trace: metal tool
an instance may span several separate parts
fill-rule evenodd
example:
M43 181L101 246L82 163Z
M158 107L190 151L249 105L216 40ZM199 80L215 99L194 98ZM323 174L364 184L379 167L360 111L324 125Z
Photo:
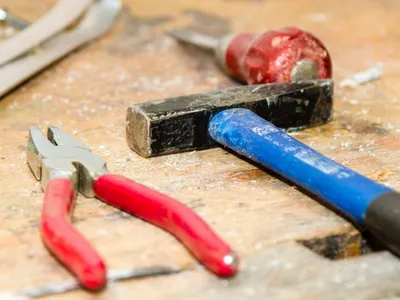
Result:
M247 158L279 174L317 196L346 215L362 228L368 230L390 250L400 256L400 193L371 180L335 162L296 140L279 127L288 128L295 124L301 128L321 124L329 120L331 115L333 88L331 80L313 82L308 85L299 83L283 84L268 84L255 87L247 86L212 92L132 105L127 111L127 139L129 147L142 156L147 157L176 152L208 148L218 145L231 149L239 155ZM252 95L251 90L257 95Z
M15 28L15 29L22 30L29 26L29 23L21 18L13 15L13 14L10 13L8 9L3 7L4 8L0 8L0 21L5 23Z
M11 298L9 299L23 300L27 300L45 297L47 296L63 294L72 291L81 289L82 287L78 281L73 279L71 280L66 280L58 282L49 283L41 286L31 286L15 292L8 292L5 294ZM107 279L110 284L116 282L136 278L143 278L158 275L166 275L175 274L189 269L191 268L182 267L171 264L172 265L158 265L150 267L126 269L112 269L107 272ZM0 292L0 300L1 298L5 293Z
M235 275L238 269L238 258L232 249L194 212L178 201L138 183L119 175L109 174L105 162L98 156L93 154L86 146L56 127L49 127L46 137L38 127L30 127L27 149L27 158L30 168L45 192L40 227L43 240L49 250L76 275L82 285L91 290L96 290L104 286L107 280L106 275L106 267L104 261L92 247L72 226L67 220L72 211L73 204L77 191L88 197L96 197L108 204L141 218L169 232L182 242L201 263L216 275L226 277Z
M89 9L79 24L75 28L60 34L42 44L39 52L32 53L9 63L0 68L0 96L4 96L18 86L45 68L79 47L99 37L106 32L110 28L121 9L121 4L120 0L97 0Z
M243 83L251 84L270 83L280 83L303 80L320 79L324 79L331 78L332 72L331 58L328 51L319 39L310 33L295 27L286 27L281 29L268 31L258 36L253 33L232 33L217 39L213 37L201 34L197 32L186 29L177 29L168 31L167 33L180 41L195 45L204 49L214 52L217 63L225 73L229 74L233 78Z
M1 66L26 53L30 50L38 46L42 43L51 38L62 31L68 26L77 20L94 1L95 0L59 0L51 10L24 30L17 33L12 37L0 43L0 66Z
M147 157L216 147L217 143L211 138L208 132L208 126L211 119L219 112L231 108L248 108L276 125L289 131L320 125L331 120L333 104L332 100L333 86L332 79L307 81L292 83L282 83L238 86L220 90L136 104L128 108L126 120L127 124L126 131L128 146L142 156Z

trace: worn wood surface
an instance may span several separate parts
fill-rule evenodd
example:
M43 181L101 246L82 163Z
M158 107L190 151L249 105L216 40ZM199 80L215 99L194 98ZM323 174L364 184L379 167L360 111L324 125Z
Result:
M144 159L131 152L125 142L125 110L132 103L210 90L237 84L221 73L210 56L192 47L183 47L164 34L163 30L177 26L192 26L204 32L217 35L230 31L252 30L257 32L288 25L294 25L313 32L326 44L333 58L336 89L334 121L324 126L295 133L295 137L341 163L396 189L400 189L399 156L400 138L399 65L400 54L399 30L400 5L397 0L320 1L316 0L261 1L195 0L125 0L123 10L111 31L99 40L79 50L40 74L0 101L0 269L0 291L16 291L28 286L36 286L71 278L70 274L47 252L40 240L38 225L43 194L25 161L25 147L29 125L55 125L74 135L107 160L109 169L175 197L192 208L209 222L214 229L236 249L242 260L242 273L232 281L220 280L201 268L175 275L117 283L99 295L78 291L45 299L246 299L391 299L395 299L399 292L400 262L385 251L356 257L368 250L358 232L351 224L296 187L221 149L216 149ZM190 254L170 235L140 220L123 214L97 200L78 197L73 222L105 258L110 268L145 266L162 263L197 264ZM47 11L55 1L0 0L0 5L4 5L31 22ZM383 68L381 79L355 88L342 88L339 84L342 79L380 62ZM0 32L4 39L9 30L3 27Z

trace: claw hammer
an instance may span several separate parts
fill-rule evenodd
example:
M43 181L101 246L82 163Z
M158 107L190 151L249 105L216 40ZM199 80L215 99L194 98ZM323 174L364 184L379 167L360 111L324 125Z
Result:
M277 83L243 86L132 105L127 111L127 119L126 136L129 147L143 157L149 157L186 151L205 149L218 146L229 148L239 155L271 170L307 190L343 213L360 227L367 230L385 245L387 249L400 256L400 193L367 178L330 159L290 136L286 132L324 124L332 120L333 94L333 81L328 79L286 83Z

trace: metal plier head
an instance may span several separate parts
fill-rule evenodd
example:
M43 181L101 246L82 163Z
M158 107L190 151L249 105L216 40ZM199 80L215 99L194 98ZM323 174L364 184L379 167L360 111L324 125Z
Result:
M66 178L70 179L74 186L76 191L81 193L87 197L95 197L93 186L94 181L101 175L108 173L105 161L97 155L93 154L89 148L57 127L49 127L47 131L47 138L37 125L29 128L29 138L27 144L27 157L28 163L37 180L41 181L41 186L44 191L49 181L56 178Z

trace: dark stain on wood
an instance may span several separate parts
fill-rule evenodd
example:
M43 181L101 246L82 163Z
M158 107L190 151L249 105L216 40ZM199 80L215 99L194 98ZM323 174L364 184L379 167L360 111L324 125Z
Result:
M348 131L351 133L361 134L364 135L368 134L369 135L385 135L390 133L390 131L382 127L380 124L371 122L370 121L353 118L343 117L345 116L341 116L336 118L336 121L338 121L340 125L340 129Z
M385 248L368 233L355 230L327 236L301 240L296 241L319 255L331 260L337 260L360 256L382 251Z
M265 172L259 169L248 169L250 170L245 170L235 171L228 174L227 178L231 180L235 180L246 181L256 180L264 177L264 179L267 175Z

